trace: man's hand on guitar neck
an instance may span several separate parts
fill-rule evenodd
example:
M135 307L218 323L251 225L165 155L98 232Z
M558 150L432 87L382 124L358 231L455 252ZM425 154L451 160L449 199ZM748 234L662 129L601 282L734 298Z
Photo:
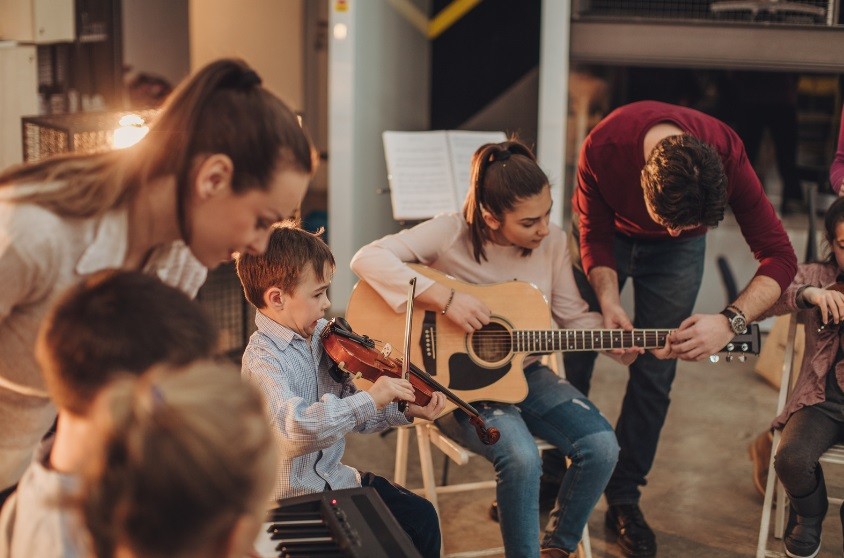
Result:
M619 329L630 330L634 329L633 325L628 316L620 304L612 303L608 303L606 308L602 307L602 314L604 322L604 326L609 329ZM628 349L616 349L609 351L604 351L607 355L624 365L627 366L633 363L639 355L644 353L644 348L633 347Z
M669 335L667 347L671 347L668 356L663 357L655 352L654 354L660 358L676 358L689 361L699 361L719 352L732 340L735 335L730 326L728 319L723 314L695 314L682 322L679 328Z

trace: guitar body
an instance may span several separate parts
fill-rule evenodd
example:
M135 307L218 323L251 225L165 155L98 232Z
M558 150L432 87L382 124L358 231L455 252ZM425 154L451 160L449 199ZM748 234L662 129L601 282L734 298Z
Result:
M493 346L475 340L474 334L467 334L437 310L416 304L413 311L411 361L430 374L440 383L466 402L489 400L507 403L518 403L527 396L528 387L521 367L527 353L514 352L508 340L510 335L502 335L500 342ZM475 285L461 281L424 266L410 264L415 271L459 292L471 294L484 302L492 311L492 323L481 331L488 333L498 330L531 329L546 330L553 327L550 309L544 296L538 288L526 282L514 281L485 285ZM403 349L405 315L392 310L374 289L364 281L360 281L353 290L345 317L356 331L378 341L387 342L400 354ZM457 407L448 401L445 413Z

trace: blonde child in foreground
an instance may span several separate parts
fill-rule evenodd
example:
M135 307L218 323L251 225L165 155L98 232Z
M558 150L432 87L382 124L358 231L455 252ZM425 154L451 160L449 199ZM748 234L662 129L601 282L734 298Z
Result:
M260 394L240 379L233 364L198 360L182 369L160 364L139 378L121 379L108 389L98 403L95 414L100 425L106 425L102 450L84 474L84 499L80 505L98 558L241 558L249 555L263 520L276 469L276 451Z
M243 356L242 375L259 388L268 404L273 429L279 442L280 469L272 498L284 498L323 491L365 486L373 486L421 554L427 558L440 556L441 537L436 512L430 502L372 473L363 473L340 462L345 446L345 435L350 432L377 432L389 427L409 424L415 416L432 420L444 409L445 397L436 391L426 408L409 403L405 415L397 409L396 400L414 401L414 390L408 380L381 377L366 391L359 391L347 375L342 383L331 378L333 364L321 346L320 335L327 324L324 315L330 304L326 293L336 266L329 248L319 237L288 222L274 227L264 255L242 254L237 258L237 269L246 297L256 308L257 331L252 335Z

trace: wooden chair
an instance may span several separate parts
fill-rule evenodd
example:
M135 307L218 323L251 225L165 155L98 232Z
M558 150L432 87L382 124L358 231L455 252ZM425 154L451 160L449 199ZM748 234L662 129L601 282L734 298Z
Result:
M450 460L459 465L465 465L475 454L441 432L433 423L416 419L414 426L397 428L397 441L394 479L397 484L406 486L408 464L407 459L411 428L416 432L423 486L421 489L415 490L432 502L439 515L438 495L441 494L492 488L496 486L495 480L490 480L437 486L435 479L431 446L434 446L444 453ZM578 558L592 558L591 547L587 524L584 528L582 540L578 548ZM484 550L473 551L469 554L474 557L502 554L504 550L501 546ZM547 441L535 439L538 451L554 448ZM454 558L461 555L450 555Z
M774 495L776 491L776 510L773 529L774 538L779 540L783 538L786 520L785 513L788 506L787 496L783 486L777 477L774 467L774 459L781 435L780 430L775 430L773 436L772 450L768 468L768 473L757 547L756 558L777 557L785 556L783 552L768 550L768 543L772 511L774 507ZM776 416L783 410L790 396L796 376L799 372L799 362L795 372L794 357L794 343L797 330L798 318L797 313L793 313L790 318L788 335L784 354L782 376L780 386ZM844 465L844 444L839 443L834 445L822 455L819 462L831 465ZM834 497L829 497L829 502L834 505L840 505L844 500Z

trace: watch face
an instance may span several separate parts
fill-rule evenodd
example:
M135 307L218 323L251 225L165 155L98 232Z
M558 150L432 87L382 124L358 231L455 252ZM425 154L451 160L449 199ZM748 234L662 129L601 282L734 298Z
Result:
M735 334L740 334L745 332L747 327L746 321L741 315L735 315L731 321L731 325L733 330Z

